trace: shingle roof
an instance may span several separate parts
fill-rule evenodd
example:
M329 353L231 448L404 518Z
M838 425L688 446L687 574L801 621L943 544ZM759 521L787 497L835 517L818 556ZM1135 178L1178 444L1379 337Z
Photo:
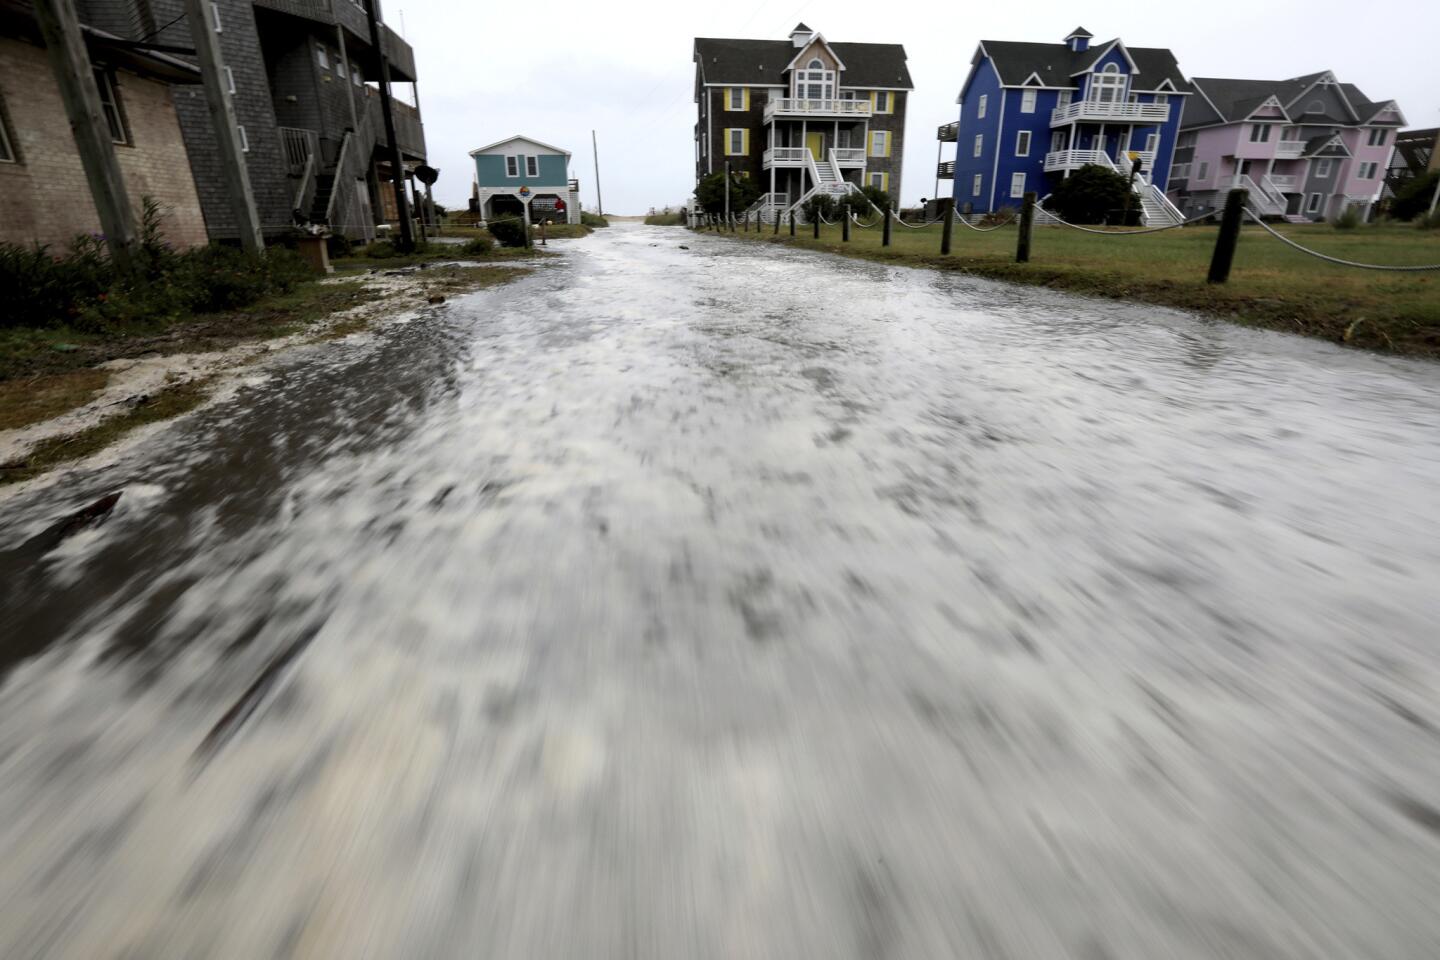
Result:
M1347 115L1336 116L1329 112L1303 115L1295 109L1298 101L1318 80L1327 75L1327 70L1307 75L1281 80L1263 80L1228 78L1193 78L1192 82L1214 106L1215 110L1199 108L1199 104L1193 102L1187 106L1183 126L1188 128L1223 122L1236 122L1244 119L1269 97L1275 96L1297 122L1309 119L1344 125L1355 124L1355 120ZM1373 102L1353 84L1339 83L1339 90L1364 122L1379 112L1385 101Z
M1077 27L1064 39L1068 40L1075 37L1082 37L1088 39L1093 38L1093 35L1083 27Z
M785 86L784 70L798 52L789 40L758 40L719 38L696 38L695 55L701 64L706 82L753 86ZM846 67L840 83L845 86L898 88L908 90L913 88L903 44L890 44L837 42L828 44Z
M1092 45L1087 51L1073 52L1063 43L1045 43L983 40L982 45L991 58L1004 84L1020 85L1034 72L1045 86L1075 86L1072 75L1087 69L1114 41ZM1152 90L1168 79L1178 92L1188 92L1192 89L1181 72L1172 52L1164 48L1127 47L1126 50L1136 65L1143 89Z
M1307 157L1327 154L1326 147L1336 140L1336 145L1328 151L1328 155L1335 156L1349 156L1350 152L1344 145L1343 140L1337 140L1334 134L1327 133L1310 138L1303 149L1302 156Z

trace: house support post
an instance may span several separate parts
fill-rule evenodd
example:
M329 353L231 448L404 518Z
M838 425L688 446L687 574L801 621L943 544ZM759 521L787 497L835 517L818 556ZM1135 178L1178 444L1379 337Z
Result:
M774 222L774 235L779 235L782 218L782 212L777 208L775 213Z
M123 273L134 268L139 239L126 185L116 157L110 132L103 114L93 70L81 32L74 0L35 0L34 8L51 66L64 103L67 116L113 263Z
M794 210L792 209L789 214L789 233L793 238L796 234L796 216Z
M1023 202L1020 216L1016 258L1016 263L1026 263L1030 261L1031 238L1034 216L1034 211L1037 195L1035 191L1026 191L1023 196Z
M843 215L842 222L842 242L846 243L850 242L851 224L851 213L848 204L842 210Z
M892 232L892 208L887 205L885 212L882 239L882 246L887 247L891 246Z
M940 255L947 255L951 254L954 219L954 199L938 201L939 211L943 219Z
M379 63L378 87L385 133L388 141L387 157L391 165L400 237L397 249L403 253L413 252L415 245L413 230L405 187L403 159L396 131L390 85L390 70L380 30L379 0L371 0L366 6L371 44ZM210 7L202 0L187 0L188 5ZM526 204L526 226L528 231L530 210Z
M1248 197L1248 191L1241 189L1235 189L1228 192L1219 232L1210 267L1207 282L1213 284L1223 284L1227 282L1240 234L1243 217L1244 205Z

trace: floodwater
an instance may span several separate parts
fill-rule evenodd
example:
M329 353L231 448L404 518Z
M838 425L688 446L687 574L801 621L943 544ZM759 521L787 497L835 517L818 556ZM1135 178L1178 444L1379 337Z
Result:
M52 485L0 500L0 957L13 958L979 958L983 960L1253 958L1434 960L1440 938L1440 369L1165 311L623 224L560 248L566 256L512 285L458 298L409 322L278 357L226 399ZM89 503L119 492L107 520L53 526Z

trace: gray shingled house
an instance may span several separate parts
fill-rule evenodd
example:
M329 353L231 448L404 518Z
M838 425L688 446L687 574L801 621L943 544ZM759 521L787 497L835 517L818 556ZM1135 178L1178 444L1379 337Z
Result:
M796 208L816 192L840 196L863 184L877 187L899 201L907 95L913 89L904 48L898 44L831 42L802 23L784 40L697 38L694 43L695 95L698 111L695 138L696 180L729 166L733 173L762 183L762 196L753 209L767 218Z

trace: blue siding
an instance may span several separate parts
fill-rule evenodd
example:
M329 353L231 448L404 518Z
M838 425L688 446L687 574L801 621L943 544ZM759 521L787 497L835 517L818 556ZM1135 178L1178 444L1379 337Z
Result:
M1130 73L1130 68L1125 56L1117 45L1091 67L1093 73L1099 73L1110 63L1116 64L1121 74L1128 77ZM1084 98L1088 85L1089 74L1074 78L1080 84L1079 90L1075 95L1076 100ZM1126 93L1128 97L1129 88L1127 83Z
M1044 155L1049 150L1051 134L1050 119L1052 111L1058 106L1059 90L1036 89L1036 105L1033 113L1023 113L1024 90L1012 88L1007 91L1002 142L997 145L1000 152L991 209L1020 206L1021 200L1010 196L1012 176L1017 173L1025 173L1025 191L1033 190L1042 198L1051 191L1044 169ZM1025 129L1031 133L1030 153L1025 157L1016 157L1017 133Z
M1001 115L1001 88L998 76L988 58L982 58L964 95L959 118L953 188L957 209L963 209L966 202L972 203L975 211L988 212L992 185L991 180L995 143ZM977 133L984 136L982 157L973 158L973 141ZM972 197L971 188L975 173L982 174L982 191L980 197ZM977 117L981 95L988 96L987 113L983 120Z
M538 154L538 177L526 177L523 160L519 168L520 177L506 177L505 155L480 154L475 157L477 178L480 186L494 188L500 187L539 186L564 186L567 182L567 161L564 155Z

